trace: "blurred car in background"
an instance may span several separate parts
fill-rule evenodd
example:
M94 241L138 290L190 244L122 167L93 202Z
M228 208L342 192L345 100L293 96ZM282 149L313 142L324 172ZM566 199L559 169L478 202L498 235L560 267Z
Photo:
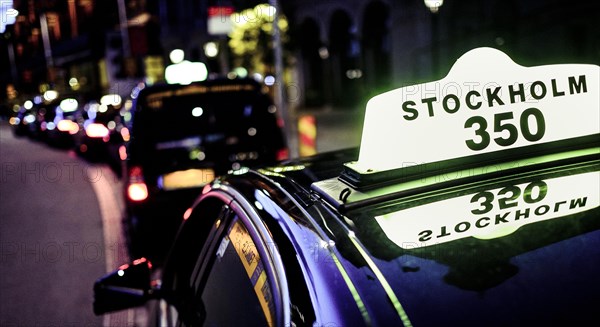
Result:
M29 129L30 133L29 136L38 141L45 142L47 141L47 131L48 123L53 122L56 115L56 107L59 106L62 100L59 96L58 92L50 92L52 93L45 92L43 96L34 97L33 106L30 111L34 116L35 120L29 124ZM52 124L49 125L52 129Z
M42 141L52 146L63 148L70 148L74 146L77 133L81 130L81 125L83 121L83 111L80 104L80 97L74 94L60 95L58 92L50 90L41 95L37 95L30 100L25 101L9 121L16 136L28 136L35 140Z
M64 148L72 148L75 144L75 135L81 130L81 124L83 120L82 111L78 100L74 98L66 98L61 100L59 104L54 108L48 107L42 123L43 130L47 134L45 138L47 143L52 146Z
M29 100L22 105L20 105L18 110L13 114L9 120L9 123L12 127L13 132L15 136L19 137L24 136L29 136L31 133L31 129L30 125L35 121L35 114L31 110L33 106L33 102Z
M283 124L269 96L262 92L261 86L253 80L213 80L187 85L157 85L135 90L131 121L131 138L128 142L124 172L125 196L125 228L131 253L135 256L147 256L159 261L165 256L181 221L173 218L182 216L202 187L213 180L215 176L246 166L269 164L288 157L288 150L282 128Z
M99 103L95 101L91 101L84 106L84 121L76 143L76 151L83 157L91 161L102 162L108 163L117 175L121 175L122 170L121 166L120 149L129 137L128 129L123 125L123 118L121 114L122 107L122 98L116 94L109 94L102 97Z
M58 92L54 91L46 91L42 97L42 95L38 95L29 100L25 101L15 115L10 121L10 123L14 128L14 132L16 136L27 136L36 140L45 140L47 119L46 114L50 111L49 117L50 115L54 119L54 109L59 105L61 100L58 97Z

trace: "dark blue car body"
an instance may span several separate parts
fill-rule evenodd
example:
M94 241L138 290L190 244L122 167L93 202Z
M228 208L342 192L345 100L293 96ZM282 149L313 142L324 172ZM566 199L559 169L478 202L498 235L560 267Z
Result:
M220 178L204 188L203 193L187 213L163 272L160 290L143 294L156 294L167 307L158 316L170 325L226 325L230 324L284 326L539 326L596 325L600 321L596 313L600 299L600 215L597 195L600 188L598 147L575 159L566 157L560 162L477 178L467 182L461 179L451 180L421 188L395 189L376 189L361 191L350 188L351 196L330 197L347 186L338 180L341 164L356 159L356 151L342 151L284 163L280 166L256 170L243 170ZM479 216L472 223L480 228L514 219L524 225L496 237L462 237L451 241L417 244L396 244L374 217L448 203L460 198L475 199L490 192L494 194L506 194L507 214ZM436 209L443 225L457 207L451 205L445 210ZM98 295L105 288L100 281L97 285L96 313L107 311ZM522 199L504 190L527 189L528 185L538 185L537 191L524 191ZM535 202L558 192L567 197L565 201ZM420 233L423 241L445 235L437 231ZM462 223L444 232L456 234L464 232L466 224ZM476 212L486 201L470 201ZM575 195L580 189L590 189L583 196Z

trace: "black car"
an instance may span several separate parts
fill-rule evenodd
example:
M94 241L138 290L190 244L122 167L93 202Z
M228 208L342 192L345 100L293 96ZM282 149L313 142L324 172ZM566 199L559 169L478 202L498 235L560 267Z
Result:
M83 121L83 111L80 102L80 96L76 94L60 94L55 91L47 91L42 95L35 96L32 100L27 100L24 103L10 120L15 136L27 136L35 140L44 142L52 146L64 148L72 148L75 144L76 136L81 129L81 125Z
M263 93L259 84L252 80L214 80L190 85L155 85L133 92L135 97L131 111L130 130L130 140L127 144L127 156L124 173L126 210L125 217L127 236L132 254L157 258L164 257L176 233L181 217L204 185L209 183L217 176L242 167L270 164L287 157L288 151L277 110L267 94Z
M75 144L75 135L80 131L83 120L82 109L78 100L74 98L64 98L53 108L49 107L46 111L43 124L43 129L45 132L45 140L49 145L62 148L72 148Z
M129 139L129 130L125 125L123 117L121 113L123 110L123 105L121 97L115 94L107 94L100 99L100 102L92 101L85 104L84 109L84 119L82 128L76 139L76 150L83 158L95 162L104 162L108 164L119 177L122 172L121 161L121 154L123 151L125 141Z
M36 96L31 100L27 100L19 109L11 121L11 124L14 128L14 132L16 136L27 136L35 140L43 141L47 141L47 124L51 121L50 127L53 128L56 108L60 105L61 99L58 98L58 92L51 92L51 96L41 95Z
M489 326L598 324L596 309L600 301L600 259L600 164L599 147L594 147L582 158L564 157L562 164L478 177L478 181L459 180L423 185L416 189L406 187L407 183L361 192L338 180L341 164L356 159L356 151L339 152L257 171L248 170L220 178L205 188L185 219L164 269L160 289L150 286L150 273L144 260L97 283L95 309L97 313L133 306L152 298L160 298L168 308L160 313L169 325L188 325L322 326L435 326L444 325Z
M35 115L35 111L32 111L33 105L33 101L29 100L22 104L9 120L9 122L12 127L14 135L18 137L27 136L32 135L33 124L36 120Z
M152 282L149 262L144 258L96 282L94 311L100 313L131 307L158 298L157 324L180 326L575 326L599 326L600 284L600 103L600 67L591 65L550 66L532 69L511 64L506 55L485 47L463 55L445 80L389 91L368 101L360 151L345 150L256 169L242 169L220 177L204 187L194 204L183 214L181 227L159 279ZM438 88L435 83L459 88L439 98L426 91ZM543 80L549 76L556 92L542 100ZM503 85L482 83L473 90L474 81L486 80L503 81L509 92L499 93ZM537 80L534 87L526 94L524 81ZM538 98L534 104L525 100L532 94ZM572 122L576 128L564 129L565 122ZM561 108L567 101L572 104L567 111Z

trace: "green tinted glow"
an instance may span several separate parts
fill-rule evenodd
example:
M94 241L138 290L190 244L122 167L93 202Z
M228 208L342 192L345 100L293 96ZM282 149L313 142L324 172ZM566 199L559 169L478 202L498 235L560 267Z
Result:
M349 237L353 243L355 247L361 254L373 272L384 289L389 298L397 312L402 322L404 327L411 327L412 324L406 312L397 297L392 288L387 281L385 277L371 258L364 250L357 240L353 232L350 232Z
M482 233L475 235L472 236L476 238L484 240L491 239L508 236L509 235L517 231L520 228L517 226L503 226L498 228L497 228L492 231L488 233Z
M355 286L337 257L334 253L330 251L332 258L341 274L357 305L367 325L371 325L371 321L369 315L363 302Z
M480 176L484 178L486 174L495 173L505 171L508 175L512 169L527 167L554 162L566 159L575 158L596 154L600 154L600 147L594 147L592 148L569 151L556 154L534 157L526 159L511 161L494 165L489 165L455 171L423 178L379 189L365 193L365 197L376 196L396 192L420 188L454 180L459 180L465 178L476 176Z

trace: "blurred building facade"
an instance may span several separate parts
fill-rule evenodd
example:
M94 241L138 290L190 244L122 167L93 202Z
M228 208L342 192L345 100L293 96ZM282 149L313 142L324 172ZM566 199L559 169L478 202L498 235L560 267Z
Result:
M401 86L443 78L457 58L469 50L478 47L493 47L504 51L518 63L525 66L559 63L600 63L600 32L596 16L600 9L600 3L585 1L577 2L563 0L492 0L488 1L462 0L430 1L440 7L430 10L422 0L351 0L339 1L301 0L287 2L287 9L297 49L299 83L303 88L300 106L319 106L326 105L346 107L362 106L371 95Z
M595 1L539 0L524 1L512 0L444 0L435 13L426 6L423 0L279 0L280 7L289 22L288 41L285 46L286 57L285 64L292 73L287 76L288 89L295 92L286 99L297 108L316 107L361 108L372 95L405 85L442 78L458 57L470 49L483 46L494 47L506 52L518 63L526 66L556 63L577 62L598 64L600 60L600 32L596 20L600 3ZM13 86L20 94L39 93L40 85L70 92L80 92L94 96L116 89L126 90L128 85L151 77L153 81L160 81L171 49L183 49L188 60L205 62L212 73L224 75L232 67L227 48L228 36L208 34L207 21L212 7L230 7L237 11L269 1L229 0L14 0L14 7L20 12L14 25L10 25L0 40L1 87L0 101L10 97L7 86ZM216 56L206 54L205 45L210 42L217 44L221 52Z
M0 60L2 67L0 100L11 100L15 97L23 96L28 97L52 88L62 94L77 94L85 98L98 99L102 94L115 91L115 86L119 81L138 82L146 76L144 59L155 54L162 57L162 51L159 43L149 36L157 34L158 22L147 13L145 1L133 1L117 0L105 1L83 0L15 0L12 5L18 12L15 23L8 26L0 42L1 55ZM16 92L5 91L13 88Z
M3 47L12 52L8 57L4 57L4 65L12 66L12 72L2 71L2 79L14 85L19 92L29 94L40 92L39 87L59 90L63 92L75 91L85 93L94 91L98 86L97 62L104 56L104 42L98 42L104 38L104 32L117 23L117 16L109 14L114 10L107 3L88 0L52 0L46 1L18 0L13 3L19 14L14 25L9 25L3 39ZM70 81L73 87L67 90Z

